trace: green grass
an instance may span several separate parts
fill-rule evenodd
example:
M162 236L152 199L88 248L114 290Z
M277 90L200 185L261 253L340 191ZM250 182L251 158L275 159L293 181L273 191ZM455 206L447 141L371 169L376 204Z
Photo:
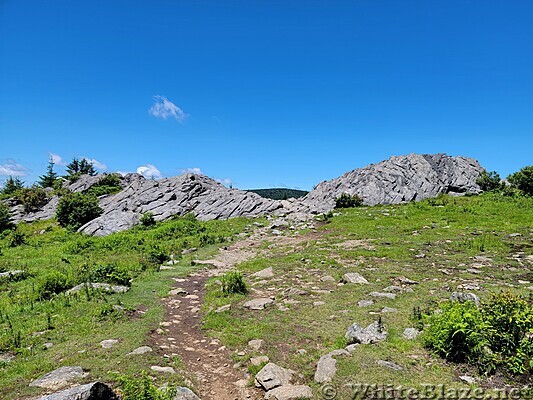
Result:
M161 359L153 353L132 357L125 354L146 343L149 333L157 328L164 315L159 298L166 296L173 282L171 277L184 276L193 269L190 262L193 257L206 257L215 252L220 244L233 240L236 234L243 231L249 222L246 218L223 221L200 222L187 216L156 225L148 229L139 227L128 231L101 238L69 232L61 228L53 221L20 224L18 230L26 236L26 244L9 248L9 232L4 232L0 237L0 270L26 270L26 276L19 280L5 280L0 283L0 353L15 354L15 360L0 365L0 399L19 399L42 393L40 389L27 387L30 381L60 366L79 365L90 372L90 379L113 382L113 371L135 375L152 365L161 365ZM59 271L67 278L69 288L86 280L88 270L96 266L113 264L131 278L131 290L124 294L106 294L92 290L68 296L60 293L45 301L39 300L38 288L44 277ZM159 263L155 262L154 255L180 254L183 248L199 247L198 251L181 259L174 270L158 271ZM120 342L110 349L103 349L98 343L105 339L116 339ZM181 383L179 375L172 378L177 383ZM46 348L44 343L53 343L52 347ZM115 310L113 306L121 306L123 310Z
M493 194L486 195L460 198L446 197L403 205L367 207L343 210L320 229L323 238L311 237L301 245L274 248L262 257L242 264L238 268L243 274L248 285L260 292L251 291L247 296L221 297L217 285L212 285L206 298L205 311L211 310L224 304L232 303L231 310L221 314L209 312L204 319L204 330L237 352L244 350L249 339L265 339L265 353L274 362L302 373L306 383L312 383L317 361L320 356L343 346L346 329L354 322L366 326L377 319L383 307L397 308L398 312L381 314L390 335L387 340L377 345L360 346L351 357L339 358L335 384L340 388L344 383L395 384L418 387L422 384L438 384L459 385L455 369L467 367L450 365L423 348L422 340L407 341L402 336L404 328L415 326L413 307L426 308L448 298L463 283L477 283L482 289L476 293L484 300L492 293L507 289L526 296L531 292L522 281L533 281L531 265L524 257L532 254L533 214L533 198L511 198ZM419 285L413 285L414 292L399 294L396 299L373 299L375 304L364 309L357 306L359 300L372 299L368 294L373 291L381 291L402 276L419 281ZM275 296L278 303L288 307L289 311L281 311L275 306L263 311L249 311L242 308L243 302L253 297ZM369 285L336 285L345 272L359 272L368 279ZM283 290L292 287L304 288L308 295L294 297L299 304L284 304ZM257 280L250 274L267 267L274 268L275 276L262 285L253 285ZM376 365L376 360L388 360L404 366L404 371L394 371ZM481 266L479 275L472 266L477 263L473 256L491 257L492 261ZM318 279L326 275L333 276L335 283ZM327 289L332 293L321 293L312 288ZM314 306L313 301L325 301L324 305ZM298 348L306 350L304 354L297 353Z

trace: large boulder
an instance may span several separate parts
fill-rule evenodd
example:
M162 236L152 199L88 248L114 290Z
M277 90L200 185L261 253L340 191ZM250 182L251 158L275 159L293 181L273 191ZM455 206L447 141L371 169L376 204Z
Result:
M483 169L476 160L464 157L452 157L444 154L424 155L411 154L406 156L396 156L381 162L348 172L338 178L320 183L307 195L301 200L304 204L320 212L327 212L335 206L335 199L343 193L360 196L366 205L387 204L395 204L435 197L441 193L448 193L454 195L470 193L479 193L481 188L475 183Z
M388 333L383 326L380 325L378 321L377 321L364 328L356 323L352 324L348 329L345 335L348 344L370 344L377 343L381 341L386 339Z
M84 372L82 368L78 366L66 366L57 369L51 372L44 375L30 383L29 387L30 386L35 387L39 387L52 390L56 390L61 389L67 386L70 382L78 380L85 378L88 374Z
M37 400L119 400L119 397L114 393L110 387L103 383L99 382L93 382L88 384L77 386L72 388L38 398Z
M280 386L289 385L291 381L294 371L281 367L273 363L268 363L258 372L255 378L255 386L262 388L266 391L273 389Z

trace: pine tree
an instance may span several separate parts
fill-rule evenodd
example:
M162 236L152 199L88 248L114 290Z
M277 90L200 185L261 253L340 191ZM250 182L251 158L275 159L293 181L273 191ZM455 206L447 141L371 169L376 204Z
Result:
M46 174L40 177L39 185L44 188L53 187L53 185L58 176L54 171L53 169L55 164L52 159L50 159L48 165Z
M4 187L1 192L2 194L7 195L11 195L15 193L18 190L22 189L24 186L24 182L18 178L13 178L11 175L6 181Z
M97 172L94 167L92 163L88 161L84 158L80 160L76 158L73 158L72 162L67 165L66 168L68 174L67 178L71 180L76 180L82 175L89 175L93 176L97 174Z

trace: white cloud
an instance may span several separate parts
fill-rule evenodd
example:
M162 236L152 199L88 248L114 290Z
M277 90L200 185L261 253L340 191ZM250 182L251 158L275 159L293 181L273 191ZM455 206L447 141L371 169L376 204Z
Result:
M137 169L137 173L149 179L158 179L162 178L162 175L160 171L154 165L150 164L146 164L146 165L138 167Z
M9 159L4 163L0 165L0 176L6 176L21 177L25 176L29 173L28 169L14 160Z
M92 164L95 168L102 171L106 171L108 169L107 165L95 159L93 159L86 157L82 157L82 159L84 159L88 162Z
M233 186L233 181L229 178L219 179L221 178L215 178L215 181L224 185L229 186Z
M188 173L190 173L198 175L204 175L200 168L196 167L192 167L194 168L190 168L182 169L181 171L183 174Z
M49 151L49 156L52 161L55 165L62 166L66 166L67 164L62 158L60 155L50 152Z
M172 117L182 124L185 120L189 115L186 113L179 107L170 101L166 97L160 96L154 96L155 104L147 111L154 117L167 120L170 117Z

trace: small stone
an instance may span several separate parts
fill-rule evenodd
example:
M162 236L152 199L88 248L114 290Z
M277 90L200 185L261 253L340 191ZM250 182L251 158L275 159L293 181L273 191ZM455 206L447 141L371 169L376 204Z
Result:
M216 309L215 312L216 313L221 313L227 311L229 311L231 308L231 304L227 304L227 305L222 306Z
M392 362L382 360L378 360L376 363L381 366L394 370L399 371L403 370L404 368Z
M394 299L396 298L396 294L394 293L388 293L376 292L372 292L368 294L373 297L383 298Z
M200 398L190 389L186 387L178 387L175 395L172 400L200 400Z
M140 355L151 352L153 351L151 347L147 346L143 346L136 348L136 349L126 355Z
M312 389L308 386L300 385L285 385L269 391L265 394L265 400L297 400L312 399L313 397Z
M467 301L471 301L475 303L477 307L478 306L480 305L480 300L478 296L472 293L468 292L453 292L449 299L452 301L457 301L461 303L463 303Z
M261 349L263 347L264 343L265 342L261 339L253 339L248 342L248 347L253 350L257 351Z
M256 356L258 357L253 357L250 359L250 363L254 366L259 366L264 363L265 364L269 362L269 357L265 356Z
M366 307L370 306L374 304L374 301L372 300L361 300L357 303L358 305L358 307Z
M474 384L476 381L476 379L470 376L464 375L463 376L459 376L459 379L464 382L468 384Z
M268 267L251 275L254 277L259 278L270 278L274 276L273 268L271 267Z
M417 338L420 334L421 332L414 328L406 328L403 333L403 337L408 340L413 340Z
M150 369L155 372L159 372L164 373L174 374L176 373L174 369L171 367L152 366L151 365Z
M274 303L274 300L269 298L257 298L244 303L244 307L249 309L252 310L262 310L266 308L268 306Z
M358 273L347 273L343 275L344 280L348 283L357 284L366 284L370 283L360 274Z
M119 341L114 339L108 339L100 342L101 347L105 349L107 349L112 348L115 344L119 343Z

